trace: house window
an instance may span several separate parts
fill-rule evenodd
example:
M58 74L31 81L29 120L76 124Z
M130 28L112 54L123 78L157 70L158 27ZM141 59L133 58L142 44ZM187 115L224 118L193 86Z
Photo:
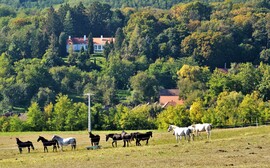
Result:
M101 50L101 45L98 45L98 50Z

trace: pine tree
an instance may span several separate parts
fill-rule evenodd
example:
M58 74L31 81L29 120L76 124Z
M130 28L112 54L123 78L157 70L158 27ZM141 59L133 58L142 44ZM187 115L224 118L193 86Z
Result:
M87 52L90 58L91 54L95 53L94 52L94 45L92 33L89 33L88 40Z
M72 36L74 35L74 22L70 11L68 11L65 18L63 25L64 25L64 31L67 35Z
M123 42L125 37L124 36L123 30L120 28L118 28L115 34L115 42L114 46L116 51L119 51L121 49L122 45Z

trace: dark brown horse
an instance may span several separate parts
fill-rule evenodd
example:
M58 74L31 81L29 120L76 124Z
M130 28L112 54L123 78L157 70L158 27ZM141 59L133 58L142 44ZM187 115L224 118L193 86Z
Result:
M99 145L100 140L100 136L99 135L95 135L90 132L89 133L89 137L91 140L91 144L92 146L96 146Z
M136 146L141 146L141 145L140 141L143 140L143 141L146 140L146 145L148 145L148 140L149 142L150 137L152 137L152 131L148 131L150 132L142 133L138 133L140 132L133 133L133 136L136 140Z
M59 149L59 145L57 140L48 140L41 136L39 136L39 139L38 137L37 142L42 141L44 148L44 152L47 151L48 153L48 149L47 146L53 146L53 153L55 149L57 152L57 146Z
M34 147L31 141L29 141L23 142L18 139L20 138L16 138L16 140L20 153L22 153L22 148L26 148L27 147L28 149L28 153L30 153L30 146L34 151Z
M122 140L121 134L120 134L110 133L112 134L107 134L106 137L106 143L110 137L113 141L112 143L112 147L114 147L114 143L115 144L117 148L117 141Z

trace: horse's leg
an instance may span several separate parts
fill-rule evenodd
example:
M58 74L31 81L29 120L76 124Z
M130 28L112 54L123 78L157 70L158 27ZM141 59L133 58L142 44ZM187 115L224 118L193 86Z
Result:
M123 140L124 144L123 147L126 147L126 140Z
M30 146L28 146L28 153L30 153Z
M210 139L211 133L210 131L207 131L207 139Z
M19 147L19 152L22 153L22 149L23 148Z

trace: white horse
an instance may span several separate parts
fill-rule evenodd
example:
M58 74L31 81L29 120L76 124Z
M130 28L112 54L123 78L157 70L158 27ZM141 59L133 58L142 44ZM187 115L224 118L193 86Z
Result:
M170 125L168 129L168 132L172 131L173 129L174 133L174 134L176 138L177 144L179 141L178 137L179 139L180 137L180 142L182 138L183 135L189 142L190 140L190 138L192 134L192 130L187 127L179 127L174 125Z
M76 139L72 137L66 138L61 138L60 136L56 135L55 134L52 138L52 140L57 140L59 145L61 146L61 151L63 151L63 146L71 145L71 147L74 151L76 148Z
M212 125L208 123L204 123L202 124L198 124L192 125L187 128L189 128L193 130L193 134L197 135L195 136L200 136L202 140L202 135L201 137L200 132L204 132L204 130L207 134L207 139L210 139L211 133Z

